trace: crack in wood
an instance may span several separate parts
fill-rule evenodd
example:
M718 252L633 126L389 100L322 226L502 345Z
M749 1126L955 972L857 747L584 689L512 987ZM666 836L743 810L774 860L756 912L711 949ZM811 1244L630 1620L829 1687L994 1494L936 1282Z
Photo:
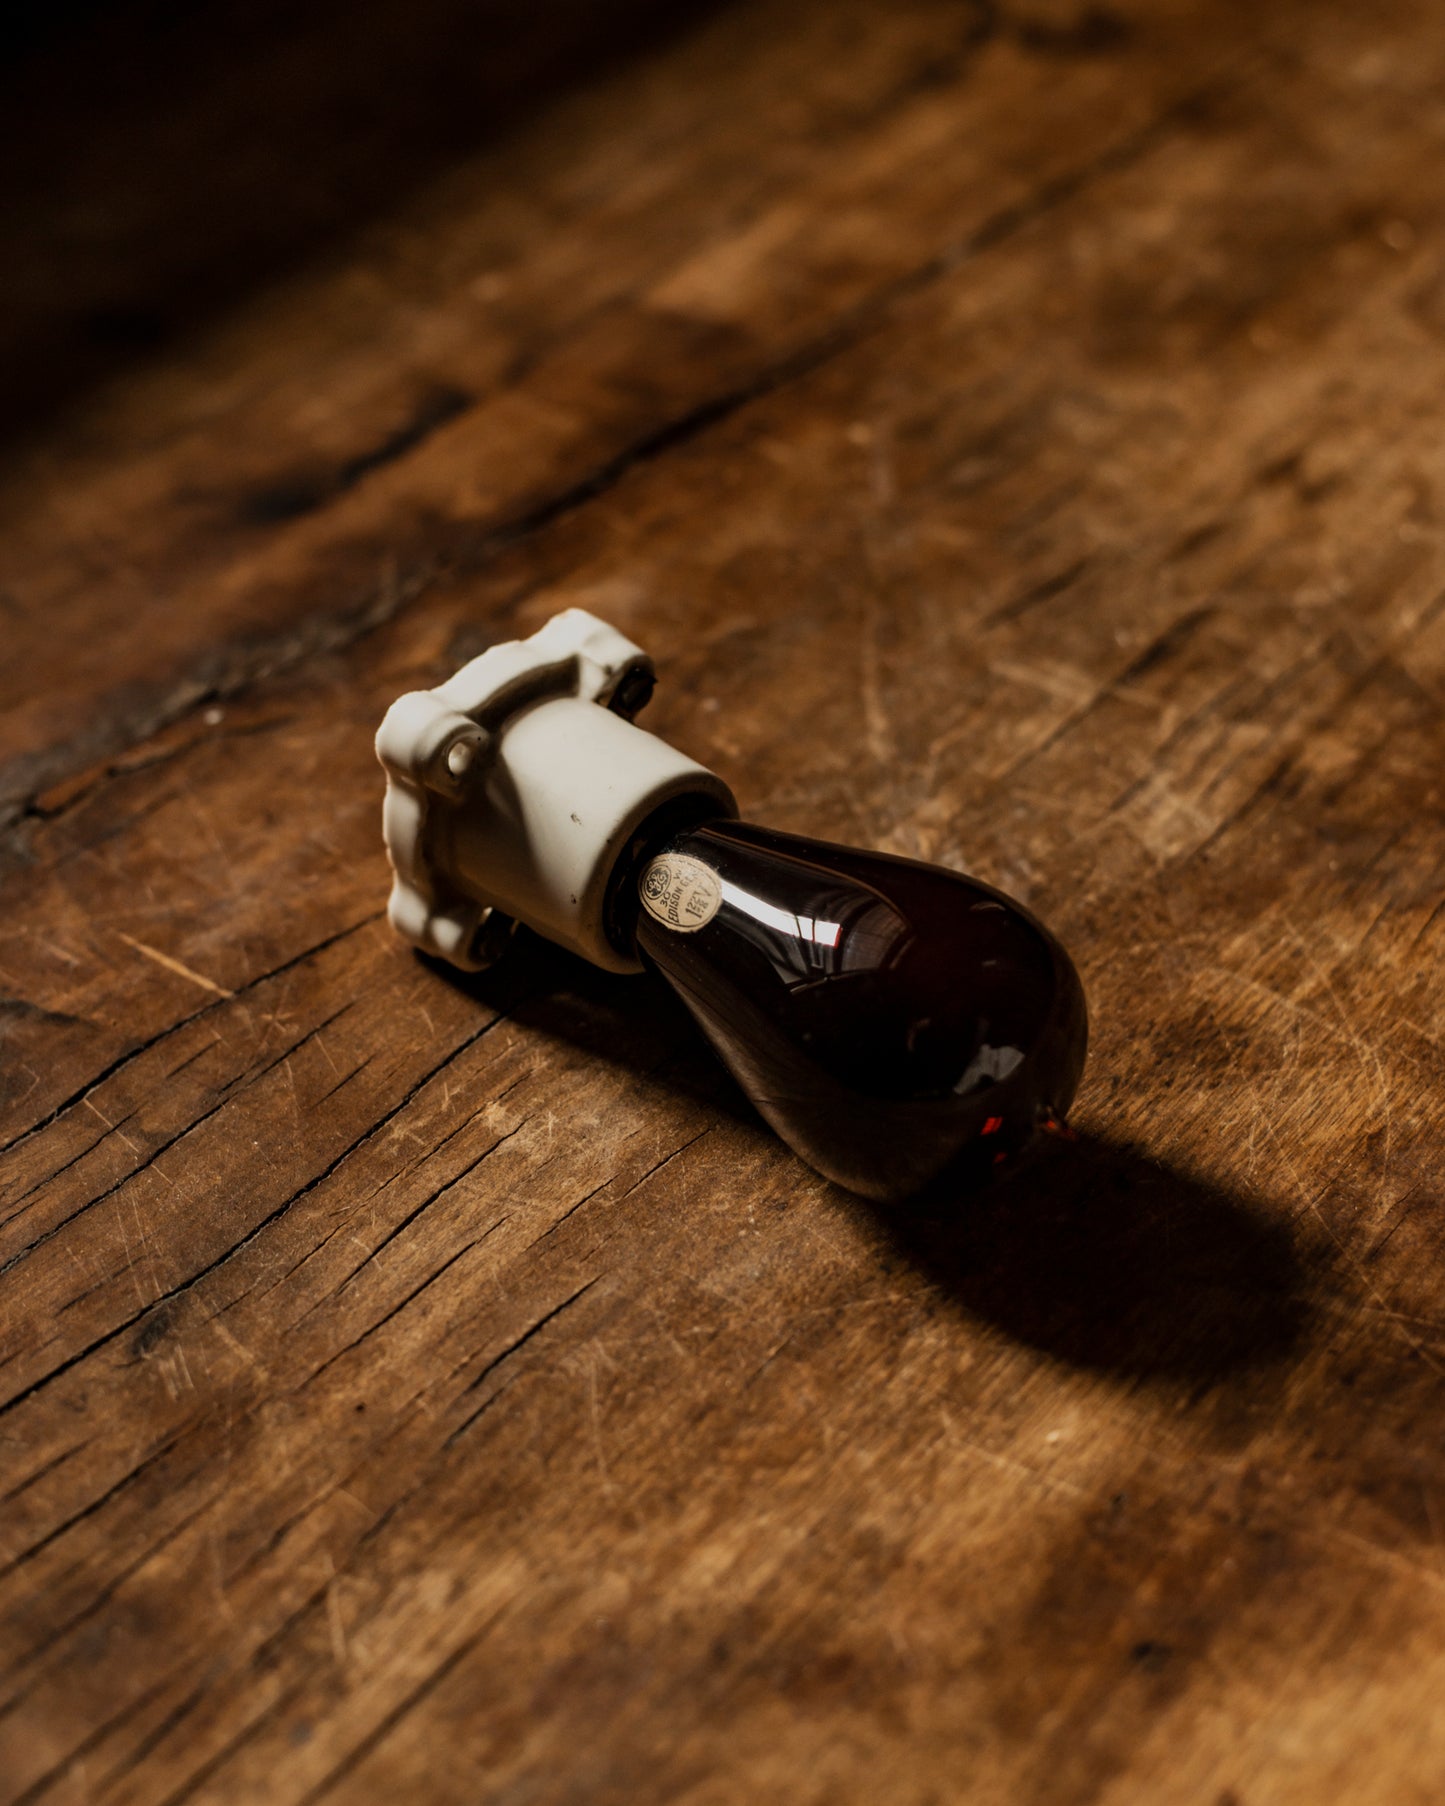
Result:
M505 1214L479 1236L468 1242L445 1260L437 1269L410 1291L391 1309L331 1355L312 1372L296 1391L308 1388L342 1358L364 1343L398 1315L448 1272L450 1268L481 1245L511 1219Z
M127 1174L82 1204L0 1265L1 1278L70 1225L113 1196L154 1165L159 1158L192 1134L352 1009L355 1003L348 1001L320 1023L315 1025L266 1063L241 1075L227 1087L225 1094L212 1106L154 1149ZM65 1308L73 1308L93 1291L110 1282L108 1275L94 1286L73 1295Z
M346 927L334 931L287 959L246 981L229 998L217 998L161 1028L141 1042L127 1048L98 1073L90 1077L37 1121L0 1146L0 1155L4 1155L41 1133L134 1061L195 1021L245 996L267 982L281 976L379 920L385 915L385 909L375 909Z

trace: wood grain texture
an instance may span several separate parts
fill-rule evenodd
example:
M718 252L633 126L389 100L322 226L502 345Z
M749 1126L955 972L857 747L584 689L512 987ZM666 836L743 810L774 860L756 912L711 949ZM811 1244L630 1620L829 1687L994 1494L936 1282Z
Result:
M1438 188L1445 44L1426 5L1246 8L1221 0L1076 10L847 3L700 13L475 144L438 132L447 153L298 262L30 424L7 469L0 953L0 1801L868 1802L1086 1806L1437 1801L1445 1787L1445 1243L1440 1235L1445 921L1445 222ZM756 820L965 866L1035 906L1076 954L1095 1021L1074 1146L947 1216L876 1212L810 1175L762 1129L667 996L538 950L467 981L417 962L388 932L372 732L390 698L574 602L606 614L659 657L650 724L723 773Z

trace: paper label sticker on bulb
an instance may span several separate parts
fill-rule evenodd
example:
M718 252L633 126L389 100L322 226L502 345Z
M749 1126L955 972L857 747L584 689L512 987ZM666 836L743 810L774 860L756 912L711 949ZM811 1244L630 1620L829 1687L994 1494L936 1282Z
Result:
M668 855L652 859L641 876L639 890L643 906L656 920L679 932L694 932L713 920L722 900L721 883L716 872L704 862L685 855Z

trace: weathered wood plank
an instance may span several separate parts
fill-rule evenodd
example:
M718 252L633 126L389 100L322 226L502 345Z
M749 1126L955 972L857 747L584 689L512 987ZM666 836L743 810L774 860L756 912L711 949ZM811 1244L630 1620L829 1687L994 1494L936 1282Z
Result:
M7 1800L668 1799L1151 1801L1431 1799L1445 1771L1435 1700L1444 1663L1439 1185L1445 617L1435 396L1445 384L1433 92L1445 46L1409 11L1329 15L1295 57L1264 56L971 257L892 297L868 332L480 564L439 570L390 623L183 720L28 827L0 960L20 997L5 1182L0 1762ZM464 985L416 963L385 933L371 729L387 699L492 637L589 598L661 654L657 720L775 823L965 863L1037 904L1080 955L1097 1023L1078 1146L951 1222L880 1217L809 1176L751 1120L664 998L545 957ZM436 438L436 480L466 481L475 445Z
M801 10L784 33L768 4L729 9L655 68L631 69L551 109L530 133L457 165L389 220L321 253L317 265L204 332L152 368L103 388L9 461L2 501L9 680L0 696L0 807L24 808L75 773L253 677L345 638L401 606L440 564L476 562L503 539L613 480L619 470L865 329L883 300L1022 218L1152 132L1173 107L1242 60L1234 35L1189 7L1140 7L1110 32L1030 30L985 8L923 3L887 10L856 0Z

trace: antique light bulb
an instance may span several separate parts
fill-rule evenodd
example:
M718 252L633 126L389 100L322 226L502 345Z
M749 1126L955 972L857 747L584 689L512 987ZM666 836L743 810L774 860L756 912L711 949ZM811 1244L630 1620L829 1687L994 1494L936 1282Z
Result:
M493 647L436 690L405 695L390 709L376 742L388 779L385 832L395 874L389 916L413 943L468 970L490 963L517 921L611 971L653 970L674 988L759 1112L789 1145L825 1176L876 1201L899 1201L938 1180L997 1164L1041 1129L1061 1126L1082 1072L1088 1031L1082 987L1066 951L1026 910L989 886L935 866L776 832L739 821L731 792L716 776L631 722L653 688L651 661L618 631L575 608L557 616L530 639Z

